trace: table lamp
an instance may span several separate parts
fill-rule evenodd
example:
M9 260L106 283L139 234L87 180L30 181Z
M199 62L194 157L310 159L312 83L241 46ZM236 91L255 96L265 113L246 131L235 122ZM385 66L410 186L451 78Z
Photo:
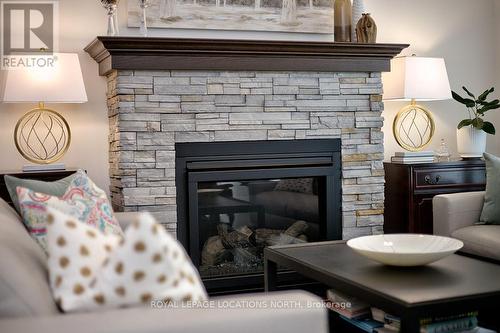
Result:
M71 134L69 125L63 117L55 111L45 107L44 103L81 103L88 102L79 61L77 54L67 53L57 53L50 56L54 59L53 66L41 67L28 67L7 71L3 102L8 103L38 103L38 107L28 112L17 122L14 133L15 145L19 152L26 160L41 165L48 165L61 159L68 149L71 141ZM35 169L44 169L43 166ZM59 168L65 168L61 164Z
M429 110L422 106L415 103L418 101L431 101L451 99L451 91L444 59L440 58L418 57L414 55L410 56L398 57L392 60L391 65L391 72L385 73L383 77L384 91L383 99L387 101L410 101L410 105L403 108L398 112L393 123L393 133L398 144L407 151L419 151L425 148L431 141L433 137L435 129L435 124L432 116Z

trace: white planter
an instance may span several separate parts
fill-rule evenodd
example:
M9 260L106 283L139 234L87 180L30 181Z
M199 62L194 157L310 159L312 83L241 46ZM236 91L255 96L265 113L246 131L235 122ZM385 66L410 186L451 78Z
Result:
M459 155L463 158L477 158L482 157L486 149L486 145L487 133L481 130L478 130L472 126L466 126L459 129L457 129L457 147Z
M358 22L361 18L363 13L365 13L364 0L353 0L352 7L352 20L351 41L353 42L357 42L356 27Z

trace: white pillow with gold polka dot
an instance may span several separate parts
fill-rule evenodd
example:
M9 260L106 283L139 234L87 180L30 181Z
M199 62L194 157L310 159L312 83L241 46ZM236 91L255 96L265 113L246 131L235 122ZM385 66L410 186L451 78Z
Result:
M147 304L160 300L168 302L202 301L208 298L197 272L183 248L161 225L157 224L149 213L142 213L126 230L123 237L111 234L106 235L95 228L91 227L64 213L53 208L48 208L47 244L48 245L50 282L54 298L62 310L66 312L90 310Z

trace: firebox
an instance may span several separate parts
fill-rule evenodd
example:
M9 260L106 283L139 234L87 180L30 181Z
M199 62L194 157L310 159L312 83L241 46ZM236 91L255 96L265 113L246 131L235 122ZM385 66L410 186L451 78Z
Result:
M342 239L341 198L341 168L340 139L319 139L313 140L176 143L176 179L178 216L177 231L178 239L183 243L200 274L209 292L215 293L235 290L258 289L263 287L263 249L267 246L293 244ZM298 277L292 272L282 270L279 278L283 285L299 283Z

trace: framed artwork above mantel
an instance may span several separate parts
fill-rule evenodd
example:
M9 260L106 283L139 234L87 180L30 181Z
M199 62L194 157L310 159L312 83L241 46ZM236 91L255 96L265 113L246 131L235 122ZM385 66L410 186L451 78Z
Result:
M148 27L155 28L209 29L219 30L272 31L329 34L333 34L333 0L151 0L146 12ZM128 27L139 27L142 12L139 6L139 0L127 0Z

